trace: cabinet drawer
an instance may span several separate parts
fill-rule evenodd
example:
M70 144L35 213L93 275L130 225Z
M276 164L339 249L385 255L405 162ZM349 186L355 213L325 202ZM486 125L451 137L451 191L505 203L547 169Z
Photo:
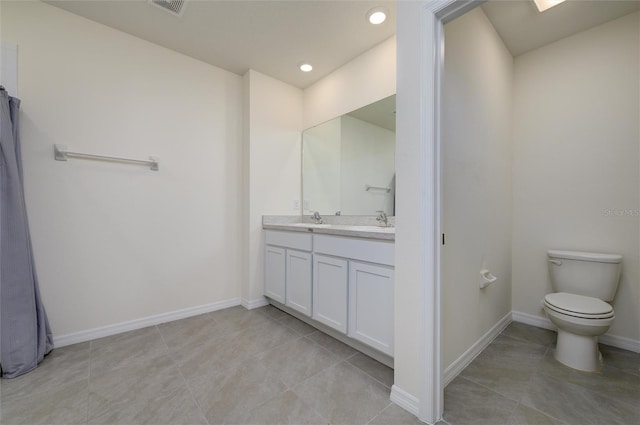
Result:
M298 232L289 232L283 231L265 230L265 241L267 245L273 245L296 249L304 251L312 251L312 235Z
M314 252L340 257L381 264L389 266L394 266L394 243L390 242L367 240L347 237L316 235L314 237Z

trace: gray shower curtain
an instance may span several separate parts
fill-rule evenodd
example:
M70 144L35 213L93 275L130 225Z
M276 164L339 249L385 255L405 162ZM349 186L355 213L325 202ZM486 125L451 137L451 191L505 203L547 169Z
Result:
M9 96L7 92L0 87L0 365L3 378L12 378L33 370L44 357L53 348L52 336L44 307L41 301L30 238L23 187L23 177L18 125L18 113L20 100Z

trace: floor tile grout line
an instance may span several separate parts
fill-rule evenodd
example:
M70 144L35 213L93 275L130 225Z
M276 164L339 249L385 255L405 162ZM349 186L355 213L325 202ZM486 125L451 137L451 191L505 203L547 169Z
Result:
M503 337L511 339L516 341L523 342L534 345L536 345L548 348L549 346L548 344L544 344L537 342L528 340L524 338L520 338L516 336L500 333L491 342L492 343L494 342L496 338L501 337Z
M370 425L372 421L373 421L377 418L387 409L392 405L393 405L393 402L390 401L388 405L387 405L375 415L368 421L367 421L365 425Z
M388 385L357 365L349 361L349 359L357 355L359 353L357 352L345 359L348 363L357 368L366 374L370 377L384 386L384 387L389 389L389 391L391 390L391 386ZM377 362L384 366L387 366L383 364L379 362ZM378 360L372 359L376 362ZM363 354L365 353L360 353Z
M259 356L264 355L281 347L285 345L304 338L304 336L300 336L300 335L294 332L294 333L296 337L292 339L278 344L270 348L263 349L250 354L249 357L259 362L263 361L259 358Z
M349 365L353 367L358 371L362 373L366 376L372 379L377 383L384 387L385 389L389 391L389 395L390 393L390 387L380 381L359 367L348 361L348 359L345 359L344 362ZM356 352L354 355L357 354Z
M520 401L516 401L515 405L512 408L509 412L508 416L507 417L507 421L511 422L510 421L517 409L520 404ZM522 396L521 397L522 399Z
M198 400L195 396L185 376L173 357L173 356L168 354L172 364L176 369L182 379L183 383L184 384L192 399L198 408L207 425L210 425L209 421ZM168 350L168 345L162 333L158 329L161 338Z
M320 370L306 378L298 382L290 388L287 384L284 385L288 387L288 389L295 392L295 388L299 386L303 383L331 368L334 367L340 363L345 360L337 358L339 359L335 362L330 364L326 367ZM298 393L295 394L298 395Z
M330 368L335 366L343 362L347 363L352 366L356 367L359 370L363 370L348 362L348 358L350 358L357 354L357 352L345 358L341 358L315 341L310 338L302 337L307 339L322 349L328 352L337 358L336 362L332 363L323 369L308 377L296 384L295 386L298 386L300 384ZM366 374L369 376L371 375ZM376 378L371 377L374 379Z
M300 386L301 385L305 382L313 378L329 369L333 367L335 367L344 361L343 359L339 359L337 362L333 363L325 368L319 371L297 383L290 389L295 392L295 388Z
M311 338L309 338L310 333L309 335L305 335L304 338L305 338L322 349L334 356L335 356L341 360L346 360L346 359L351 357L357 353L354 353L350 355L345 358L341 358L341 357Z
M509 401L519 404L522 397L522 395L520 399L516 400L512 399L483 384L475 381L475 380L465 376L458 375L455 379L456 379L460 378L482 387L487 390L491 391L492 393ZM446 399L445 402L446 404Z
M329 425L331 423L330 418L326 417L323 415L312 406L311 406L305 402L299 394L293 389L289 389L288 391L290 391L298 398L301 403L312 411L325 422Z
M555 342L555 340L557 332L549 329L533 327L537 330L534 332L540 335L549 332L554 334L552 342L546 343L533 342L526 338L526 336L520 336L508 334L505 334L509 326L508 326L498 335L503 335L512 338L525 341L534 343L540 345L549 346ZM523 326L527 326L527 330L532 325L527 325L517 322L512 321L511 324L516 323Z
M597 389L587 387L579 383L575 382L568 381L549 374L544 374L544 377L553 381L559 381L571 388L577 388L584 392L596 397L601 397L607 400L614 401L620 403L633 409L638 407L633 404L621 399L613 397L613 398L603 394L602 392ZM556 418L552 414L544 411L540 411L549 417ZM525 406L531 408L535 408L527 403L521 403ZM566 422L567 421L560 421L566 423Z
M560 419L547 412L543 411L536 407L527 405L527 404L520 401L516 407L521 406L523 406L529 409L535 410L535 411L555 420L556 421L566 425L566 421Z

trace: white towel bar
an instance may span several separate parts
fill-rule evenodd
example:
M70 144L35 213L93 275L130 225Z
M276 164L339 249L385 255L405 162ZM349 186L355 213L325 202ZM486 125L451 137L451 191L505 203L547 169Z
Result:
M54 159L60 161L67 161L69 156L84 159L90 159L123 162L141 164L149 165L151 170L155 171L159 171L159 163L157 158L151 156L149 160L143 160L101 155L68 151L66 146L57 144L54 144Z
M387 193L391 191L391 189L392 188L371 186L367 184L365 185L365 189L366 191L375 190L379 190L387 192Z

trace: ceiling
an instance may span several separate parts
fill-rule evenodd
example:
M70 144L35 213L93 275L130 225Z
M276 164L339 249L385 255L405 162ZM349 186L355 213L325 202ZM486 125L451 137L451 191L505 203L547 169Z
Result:
M395 34L395 1L385 0L260 0L256 1L246 0L187 0L182 16L178 17L144 0L113 1L109 0L78 1L73 0L50 0L46 3L168 48L240 75L250 68L300 88L306 87ZM390 12L386 21L379 25L371 25L366 18L367 11L378 6L385 6ZM314 67L313 71L304 74L298 67L301 61L309 61Z
M640 10L640 1L632 0L570 0L553 7L542 13L538 12L532 1L515 1L493 0L482 5L483 10L513 56L518 56L526 52L636 11Z
M300 88L305 88L361 54L395 34L395 0L187 0L182 16L177 17L143 0L114 1L110 0L44 0L49 4L238 74L242 75L250 68ZM640 0L570 0L539 14L531 0L490 0L482 5L483 10L511 53L516 56L536 48L640 9ZM368 24L365 13L376 6L384 6L390 11L388 20L379 26ZM308 61L314 65L313 72L303 73L297 68L301 61Z

